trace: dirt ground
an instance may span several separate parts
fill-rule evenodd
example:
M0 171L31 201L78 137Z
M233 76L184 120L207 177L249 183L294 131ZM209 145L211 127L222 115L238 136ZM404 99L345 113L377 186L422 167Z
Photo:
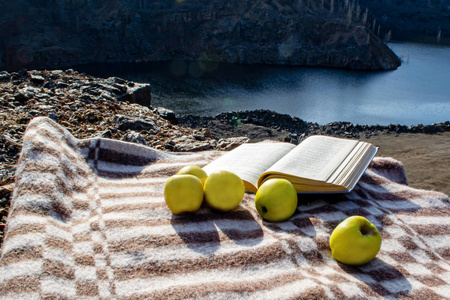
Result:
M405 168L410 186L416 188L439 191L444 193L450 196L450 132L435 134L403 134L396 136L392 134L382 134L368 138L360 138L379 147L379 151L376 156L392 157L402 162Z

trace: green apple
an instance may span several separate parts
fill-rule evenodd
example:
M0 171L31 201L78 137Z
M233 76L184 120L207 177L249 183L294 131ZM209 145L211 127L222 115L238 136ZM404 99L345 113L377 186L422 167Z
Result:
M280 222L288 219L293 215L296 210L298 202L297 192L291 183L285 179L269 179L260 186L255 195L255 205L258 212L265 220L272 222Z
M200 207L202 203L204 194L203 191L203 186L201 181L198 177L191 175L174 175L169 178L165 183L164 188L164 195L165 201L170 210L175 214L180 214L188 212L192 213L197 211Z
M380 249L382 240L381 235L377 228L367 219L361 216L350 216L343 221L333 230L329 242L333 257L340 262L349 265L361 265L370 262L376 256Z
M182 168L178 171L177 175L193 175L197 177L201 180L201 181L203 185L205 181L207 177L207 176L206 172L201 168L195 165L189 165Z
M205 181L204 186L205 201L211 208L222 211L231 211L238 207L244 196L245 192L245 187L243 182L240 177L233 173L228 171L220 170L221 171L216 171L209 174Z

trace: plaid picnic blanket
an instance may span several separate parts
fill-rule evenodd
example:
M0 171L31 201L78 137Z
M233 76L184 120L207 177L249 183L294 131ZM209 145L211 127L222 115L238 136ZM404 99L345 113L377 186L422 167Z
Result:
M17 169L16 183L0 261L0 297L10 299L58 298L65 299L87 298L100 299L223 299L246 298L252 299L347 298L391 298L396 297L436 299L450 297L450 199L442 193L409 188L402 164L391 158L375 158L353 192L344 196L318 196L301 198L297 211L289 221L274 224L263 221L254 209L254 195L248 193L237 210L227 213L216 213L205 207L194 214L175 216L168 210L163 197L164 181L183 166L192 164L203 166L224 153L212 151L183 154L163 152L139 145L100 138L77 140L66 130L48 118L37 118L31 122L24 136L23 148ZM363 215L379 228L383 238L381 251L373 261L360 267L351 267L338 263L332 258L328 243L333 227L350 215Z

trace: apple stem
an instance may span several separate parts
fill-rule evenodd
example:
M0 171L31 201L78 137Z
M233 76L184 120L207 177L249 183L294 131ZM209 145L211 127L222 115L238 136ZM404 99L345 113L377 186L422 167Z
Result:
M374 232L373 228L372 228L368 226L363 226L361 229L361 233L364 235L372 235Z

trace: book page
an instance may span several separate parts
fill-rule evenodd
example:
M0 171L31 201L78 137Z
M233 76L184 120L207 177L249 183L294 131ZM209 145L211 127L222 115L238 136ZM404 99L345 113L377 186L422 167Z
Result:
M207 165L203 168L208 175L214 171L219 170L224 170L232 172L239 176L243 180L251 184L256 188L258 177L289 152L297 146L289 143L273 142L261 142L259 143L250 143L244 144L229 152Z
M277 172L314 180L322 181L326 181L336 169L346 158L353 149L359 143L356 140L344 139L322 136L313 136L308 138L290 152L268 170L267 172Z

